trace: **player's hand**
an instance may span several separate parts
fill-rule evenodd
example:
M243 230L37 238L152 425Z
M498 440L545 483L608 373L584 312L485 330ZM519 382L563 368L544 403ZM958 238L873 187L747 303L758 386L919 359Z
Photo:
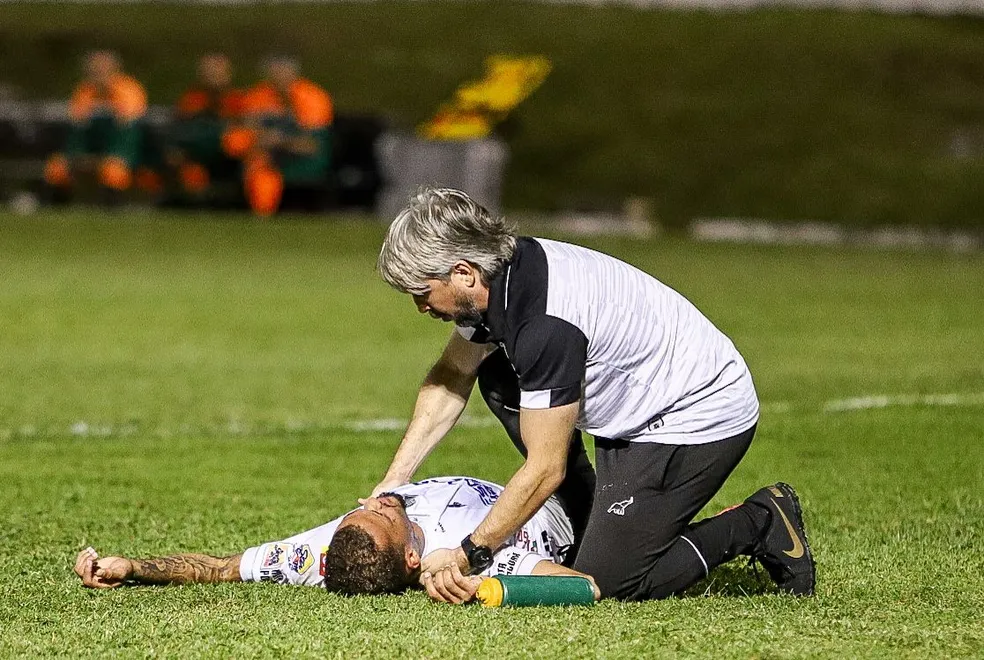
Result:
M360 505L365 505L367 499L377 497L383 493L391 491L398 487L408 484L407 480L397 479L385 479L374 487L369 497L370 498L359 498L358 501Z
M432 599L442 602L458 603L465 602L473 597L480 579L476 582L464 574L469 567L464 551L460 547L452 549L441 549L433 551L422 559L420 583L428 592ZM474 581L474 589L470 588Z
M100 559L94 549L89 547L79 553L74 568L75 572L82 580L84 587L102 589L119 587L128 579L132 577L133 571L132 563L127 559L122 557L109 557Z
M473 600L483 578L479 576L472 576L464 575L455 562L437 571L421 573L421 581L431 598L436 601L457 604L467 603Z

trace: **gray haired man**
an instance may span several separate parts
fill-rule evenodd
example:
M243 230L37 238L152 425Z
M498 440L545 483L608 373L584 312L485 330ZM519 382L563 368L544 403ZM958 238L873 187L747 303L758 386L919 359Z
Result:
M783 482L759 490L742 504L694 524L691 520L721 487L751 444L760 411L749 370L731 341L682 296L645 273L610 256L565 243L520 236L461 191L428 188L416 195L390 226L377 263L382 277L397 290L410 294L419 311L456 324L456 330L420 389L413 417L385 477L373 491L374 496L405 483L459 418L476 380L486 400L526 459L481 523L456 549L437 550L423 558L421 581L435 600L456 601L466 587L455 575L484 571L490 558L556 490L574 521L589 515L573 567L595 578L603 596L631 600L662 598L681 592L719 565L743 553L761 561L781 591L799 595L814 593L815 569L795 491ZM597 481L585 458L579 430L595 436Z

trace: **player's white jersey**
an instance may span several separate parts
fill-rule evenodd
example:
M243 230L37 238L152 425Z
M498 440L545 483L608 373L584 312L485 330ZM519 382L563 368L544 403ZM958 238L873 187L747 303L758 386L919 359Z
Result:
M405 498L408 517L422 528L425 539L424 556L436 549L458 547L464 537L471 533L486 516L504 488L494 483L467 477L437 477L393 489ZM244 581L262 581L319 586L323 583L322 560L343 516L321 526L283 540L268 543L245 550L240 565L240 575ZM570 522L557 500L553 497L495 554L493 564L482 575L529 575L536 564L544 559L560 562L574 538Z

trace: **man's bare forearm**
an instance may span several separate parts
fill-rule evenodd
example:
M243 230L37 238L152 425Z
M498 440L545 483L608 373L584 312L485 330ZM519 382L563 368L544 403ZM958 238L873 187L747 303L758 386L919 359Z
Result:
M474 374L460 373L440 362L431 369L419 391L412 418L399 448L386 475L387 480L409 480L423 461L457 421L465 408L476 378Z
M510 480L486 517L471 536L475 544L496 548L504 543L542 507L563 481L565 465L561 465L558 470L546 472L534 469L525 463Z
M221 558L198 554L182 554L171 556L147 559L130 559L133 570L131 579L136 582L147 584L177 584L237 582L241 581L239 570L241 554Z
M528 451L527 460L507 484L497 501L472 535L472 540L475 544L495 548L503 543L535 514L563 482L571 436L579 409L579 402L547 410L522 410L520 417L521 434Z
M373 491L373 496L393 485L408 482L424 460L456 422L464 409L476 379L479 366L490 350L489 345L473 344L454 331L440 358L427 375L417 397L413 417L383 480Z

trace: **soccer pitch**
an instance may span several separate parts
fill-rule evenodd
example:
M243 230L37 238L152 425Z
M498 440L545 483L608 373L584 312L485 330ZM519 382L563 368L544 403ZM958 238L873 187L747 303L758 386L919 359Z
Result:
M702 245L671 238L579 240L636 264L684 293L736 342L752 370L764 409L758 435L747 457L709 508L713 512L780 478L798 487L818 562L818 596L800 600L771 594L742 563L730 564L684 598L641 604L606 602L589 609L488 610L433 604L423 595L345 599L311 589L249 584L86 591L70 570L77 550L91 544L103 554L146 556L185 551L227 554L312 527L352 507L380 478L400 437L394 425L409 415L417 385L451 328L414 312L409 299L389 290L373 273L383 227L352 222L281 221L264 225L233 216L101 215L93 212L0 219L0 493L0 655L413 657L625 657L980 656L984 651L984 260L980 255ZM465 419L417 475L467 474L505 482L520 459L475 395Z

